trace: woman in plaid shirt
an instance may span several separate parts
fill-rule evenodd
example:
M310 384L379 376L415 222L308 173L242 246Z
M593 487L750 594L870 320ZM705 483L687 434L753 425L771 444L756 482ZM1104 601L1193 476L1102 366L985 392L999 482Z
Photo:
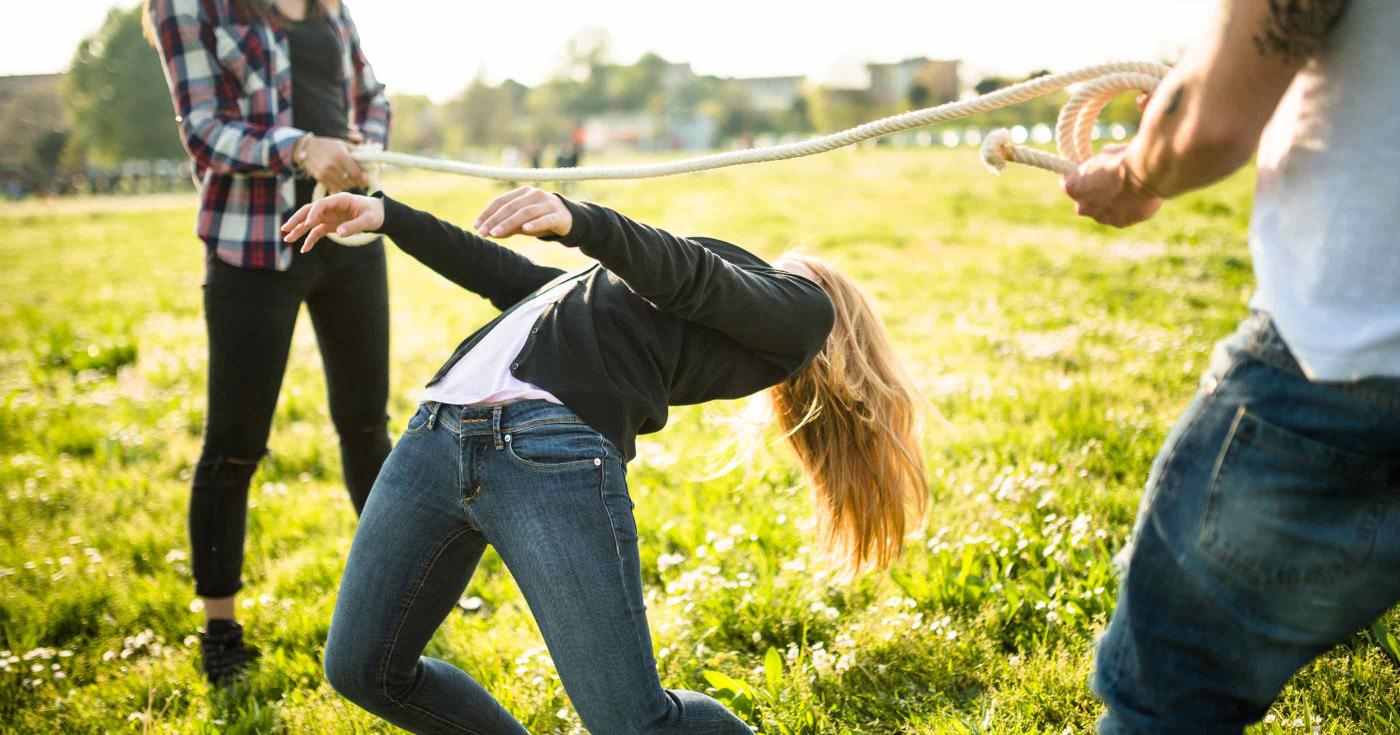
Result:
M390 110L384 90L367 63L347 8L336 0L145 0L146 32L161 54L181 139L194 162L201 196L196 231L207 247L204 303L210 350L207 418L202 452L194 474L189 520L197 595L203 598L207 626L201 635L204 673L215 683L227 680L258 656L234 619L234 595L240 588L249 483L266 444L299 309L304 301L310 313L325 366L332 418L339 435L345 483L359 512L391 446L386 430L388 387L388 294L382 242L360 248L332 247L303 254L278 236L281 223L309 199L318 180L332 192L365 186L367 177L349 155L350 144L366 141L387 144Z

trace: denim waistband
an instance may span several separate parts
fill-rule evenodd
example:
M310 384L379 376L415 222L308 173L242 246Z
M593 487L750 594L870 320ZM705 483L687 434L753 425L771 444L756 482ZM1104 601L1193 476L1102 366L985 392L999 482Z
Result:
M1306 374L1301 367L1268 313L1255 310L1228 341L1233 343L1235 347L1276 368L1306 378ZM1392 411L1400 411L1400 378L1379 377L1345 382L1315 382L1378 403Z
M1268 313L1255 310L1238 329L1236 338L1241 342L1240 348L1279 369L1299 375L1305 374Z
M423 403L429 410L429 426L443 424L452 427L454 433L464 436L480 435L494 436L499 440L503 434L519 431L530 427L551 424L587 424L565 406L542 400L525 400L497 405L473 406L462 406L430 401Z

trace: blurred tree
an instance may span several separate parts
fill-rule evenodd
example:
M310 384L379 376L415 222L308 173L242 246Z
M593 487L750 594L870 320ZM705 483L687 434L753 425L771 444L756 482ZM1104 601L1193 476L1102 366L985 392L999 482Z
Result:
M831 88L814 86L805 91L808 113L816 131L826 133L854 126L875 118L876 106L869 90L863 89Z
M445 137L450 147L458 148L465 147L495 146L516 141L515 122L518 105L518 84L512 81L497 87L488 84L483 75L479 74L458 97L448 104L449 132Z
M437 150L444 144L440 110L426 95L401 95L392 96L391 103L394 114L392 142L394 149L411 152L429 152Z
M517 109L522 108L530 91L529 87L513 79L507 79L499 86L507 96L512 105Z
M573 127L572 123L567 117L571 102L576 92L573 83L567 80L555 79L531 89L526 98L526 109L528 116L527 131L530 142L546 145L556 143L569 135Z
M611 71L607 95L611 108L616 110L637 111L649 108L658 98L663 96L666 73L671 64L657 54L648 52L632 65L619 66Z
M172 119L172 107L158 57L142 36L140 11L138 7L112 8L99 31L80 43L71 65L66 98L73 121L73 138L95 158L108 163L132 159L177 159L185 156Z
M810 114L810 106L806 96L798 96L793 101L788 113L788 120L785 129L794 132L811 132L814 128Z
M916 82L911 84L907 92L907 99L911 109L921 109L929 105L932 95L931 91L926 85Z
M1007 78L996 76L990 76L982 79L974 85L974 92L979 95L984 95L1006 86L1011 83Z
M737 84L731 82L721 85L717 92L701 109L716 120L716 133L722 140L774 130L776 125L771 115L754 108L747 92Z
M68 121L60 94L55 88L35 87L19 93L7 101L0 113L0 169L18 173L29 186L42 187L48 184L60 170L63 155L68 136Z
M611 61L611 36L604 27L587 27L567 41L561 66L552 82L560 85L555 94L564 103L561 112L572 118L579 119L585 116L608 111L611 107L608 92L611 85L611 78L616 68Z

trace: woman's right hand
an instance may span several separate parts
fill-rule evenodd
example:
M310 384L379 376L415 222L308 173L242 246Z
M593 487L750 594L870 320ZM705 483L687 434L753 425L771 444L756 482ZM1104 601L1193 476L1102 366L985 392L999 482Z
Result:
M300 161L303 169L330 192L338 192L356 188L366 188L370 185L367 176L350 154L350 144L343 140L312 135L305 143L298 156L305 155Z
M384 223L384 206L383 199L341 192L303 206L282 226L285 242L293 242L305 235L306 239L301 248L302 253L310 251L318 240L333 231L337 235L343 237L359 233L377 231Z

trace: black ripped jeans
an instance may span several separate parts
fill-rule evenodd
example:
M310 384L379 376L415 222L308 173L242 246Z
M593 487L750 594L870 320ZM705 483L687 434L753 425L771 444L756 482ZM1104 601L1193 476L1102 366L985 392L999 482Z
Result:
M246 269L226 264L210 252L205 263L204 303L209 346L207 419L202 452L194 474L189 521L196 592L200 597L225 598L240 590L249 485L258 461L264 455L300 305L307 304L322 356L328 387L330 412L339 440L344 479L356 512L360 512L391 446L387 431L389 317L385 255L382 241L354 249L323 240L310 254L296 254L291 268L284 272Z

